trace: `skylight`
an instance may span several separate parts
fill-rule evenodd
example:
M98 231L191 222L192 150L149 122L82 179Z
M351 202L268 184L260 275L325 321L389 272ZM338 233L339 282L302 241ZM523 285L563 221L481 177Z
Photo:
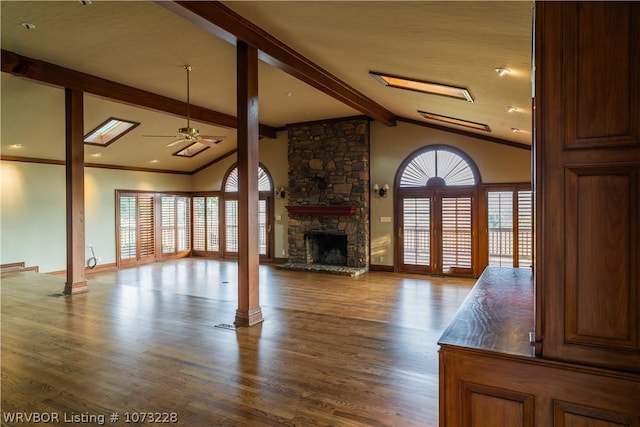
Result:
M443 84L417 80L403 77L396 76L374 72L370 72L369 74L385 86L431 94L450 97L463 100L470 102L474 102L474 101L467 89Z
M86 144L106 147L139 125L141 123L111 117L89 133L84 137L84 141Z
M193 142L193 143L173 154L173 155L178 156L191 158L205 150L211 147L207 145L199 142Z
M491 130L489 126L485 124L468 121L466 120L449 117L427 112L422 111L418 111L418 113L427 119L439 121L455 125L462 126L484 131L491 132Z

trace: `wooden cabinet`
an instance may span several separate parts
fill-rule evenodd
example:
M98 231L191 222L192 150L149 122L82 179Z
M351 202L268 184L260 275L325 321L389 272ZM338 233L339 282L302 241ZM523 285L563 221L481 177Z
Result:
M559 362L535 355L527 334L534 326L534 289L533 276L531 270L488 267L481 276L457 314L440 339L439 368L440 390L440 425L444 427L501 426L543 427L556 426L591 427L640 426L640 374L609 370L572 363Z
M440 341L440 426L587 426L591 427L640 426L640 24L640 2L546 2L536 2L535 25L534 177L536 204L536 241L535 274L529 276L529 290L522 271L512 272L487 268ZM534 347L529 347L527 327L534 331Z
M535 187L537 200L536 309L536 337L542 357L640 373L640 26L640 2L538 2L536 6L535 56L536 60L535 167Z

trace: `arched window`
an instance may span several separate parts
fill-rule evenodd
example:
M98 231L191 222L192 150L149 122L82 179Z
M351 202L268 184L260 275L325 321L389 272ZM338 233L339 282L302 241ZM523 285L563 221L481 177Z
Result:
M225 256L234 257L238 251L238 205L237 194L239 190L238 179L238 170L237 165L233 165L228 171L223 183L224 195L224 246ZM272 238L273 208L272 204L273 194L273 182L269 173L261 164L258 168L258 188L259 192L258 217L259 239L258 244L259 254L264 258L270 258Z
M408 164L406 161L400 180L400 188L418 188L444 186L469 186L475 185L479 182L477 170L473 164L465 155L450 147L438 145L427 147L410 156Z
M474 220L477 185L480 181L478 171L472 160L459 150L443 145L431 145L414 152L403 162L396 175L396 187L399 236L396 247L396 261L400 271L424 273L473 275L474 271Z
M237 192L239 187L238 186L238 170L237 165L229 172L225 181L224 186L224 192ZM272 191L272 181L269 175L261 165L260 165L258 169L258 190L262 192L263 191Z

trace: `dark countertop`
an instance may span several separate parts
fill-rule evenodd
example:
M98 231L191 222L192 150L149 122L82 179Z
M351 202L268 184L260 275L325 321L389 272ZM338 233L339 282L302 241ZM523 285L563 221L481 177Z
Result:
M520 356L533 357L534 353L529 341L529 333L534 330L534 294L533 273L531 269L487 267L439 340L438 345L462 347Z

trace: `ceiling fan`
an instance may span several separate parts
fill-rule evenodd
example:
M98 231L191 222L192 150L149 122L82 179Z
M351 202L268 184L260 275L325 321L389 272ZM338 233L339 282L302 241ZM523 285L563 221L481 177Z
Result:
M227 139L227 137L225 136L199 135L199 130L190 126L190 73L193 68L189 65L185 65L182 67L186 70L187 78L187 123L186 127L179 128L176 135L142 135L146 137L173 138L178 138L168 144L167 143L167 148L185 142L191 144L195 142L210 146L214 146Z

